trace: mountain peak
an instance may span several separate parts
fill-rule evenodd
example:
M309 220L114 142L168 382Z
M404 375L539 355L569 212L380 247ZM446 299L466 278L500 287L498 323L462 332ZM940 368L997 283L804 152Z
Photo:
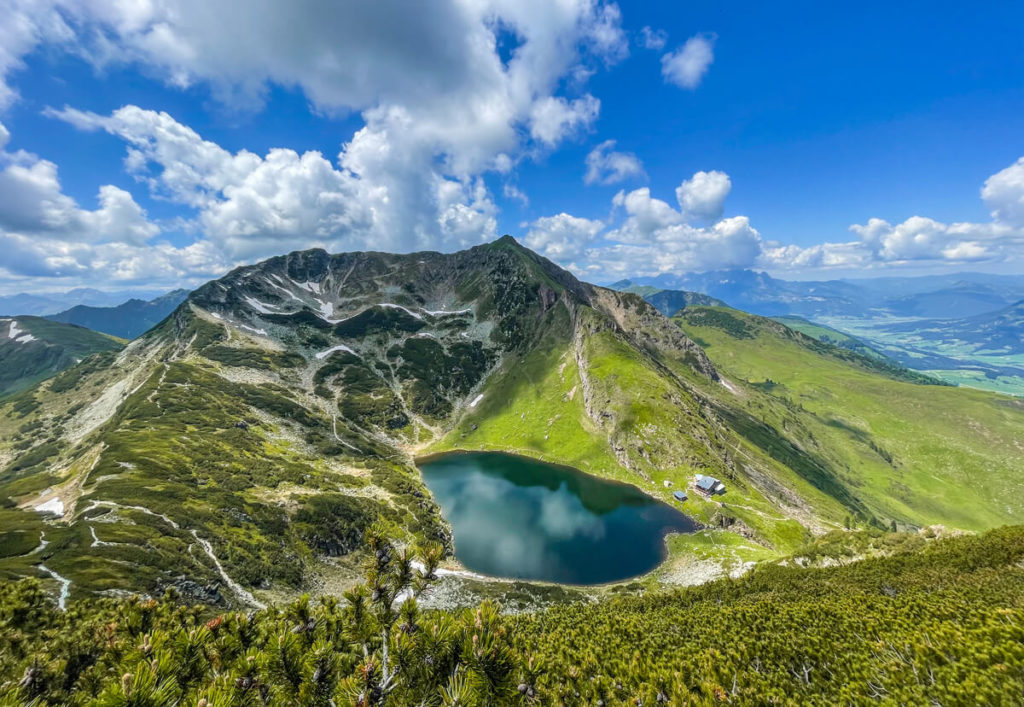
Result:
M493 246L508 247L516 247L524 250L528 250L526 247L521 245L514 237L509 234L505 234L500 237L489 244Z
M30 571L42 521L51 543L40 558L70 581L74 595L132 590L158 596L171 586L196 601L253 604L253 593L307 590L310 578L339 571L335 560L354 551L373 520L382 519L407 541L450 540L448 528L415 467L415 454L455 450L514 451L634 484L669 498L699 471L729 485L729 507L693 498L702 522L770 546L795 547L807 537L801 526L828 527L853 512L869 522L890 497L887 487L859 489L843 461L857 456L881 479L904 462L885 439L826 415L835 403L831 397L808 409L791 401L820 394L834 374L855 388L880 389L877 373L787 337L731 309L691 310L693 295L669 292L659 305L685 313L672 322L639 296L589 285L509 237L455 253L407 253L298 251L238 269L197 289L164 322L117 353L99 355L0 405L0 453L9 454L0 483L0 500L10 496L31 525L15 570ZM998 448L998 458L974 452L972 469L1005 463L1013 442ZM946 409L950 406L929 390L912 409ZM34 362L19 328L7 348ZM877 429L903 429L907 418L879 415ZM62 520L35 518L54 499L61 502ZM872 400L865 413L893 408L891 396ZM720 358L721 376L697 341L698 336ZM155 549L127 556L112 543ZM955 437L963 426L956 416L948 430Z

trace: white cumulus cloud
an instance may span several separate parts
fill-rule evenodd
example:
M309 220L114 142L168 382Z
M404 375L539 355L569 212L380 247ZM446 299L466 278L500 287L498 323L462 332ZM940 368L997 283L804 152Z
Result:
M618 192L612 201L613 217L606 221L592 221L564 213L536 220L529 225L527 244L561 264L590 279L609 281L624 277L736 268L759 267L778 272L845 271L893 268L909 265L959 265L984 262L1011 262L1024 260L1024 222L1021 206L1024 202L1024 158L988 178L980 193L992 214L992 221L945 223L917 215L896 224L877 218L849 227L855 239L804 246L765 240L746 216L723 217L732 182L726 172L703 170L684 180L675 191L678 207L652 195L650 187Z
M402 131L393 139L386 129L370 125L358 131L338 155L338 167L317 151L300 153L279 147L262 156L243 150L233 154L165 114L128 105L107 116L68 109L49 113L84 129L102 129L123 139L128 144L127 168L158 196L196 209L195 221L207 239L232 259L252 259L292 249L317 245L333 250L378 249L407 250L430 247L448 249L463 247L494 237L496 229L495 206L481 179L452 179L423 166L423 156L404 142L414 130Z
M992 220L987 222L964 222L946 223L916 214L897 224L878 218L871 218L864 224L854 224L849 229L859 238L843 243L828 242L807 247L772 245L766 247L760 262L765 267L787 270L842 268L890 267L911 264L961 264L1020 260L1024 255L1024 157L988 178L981 189L981 197L991 212Z
M18 94L11 84L11 78L24 64L24 57L43 42L62 44L69 42L75 35L55 5L44 0L7 0L0 11L0 110L7 108L18 99Z
M720 218L724 200L731 186L727 175L721 172L699 172L688 180L684 180L676 191L679 207L652 196L648 187L618 192L611 203L617 215L610 223L581 218L564 213L535 220L530 224L525 244L580 274L597 280L611 280L631 276L656 275L665 272L697 271L750 266L756 262L763 249L762 237L745 216ZM696 225L696 220L711 221L706 225Z
M571 102L562 97L548 97L535 103L530 113L530 132L532 137L548 145L555 145L567 136L579 130L588 128L597 117L600 107L600 101L589 94Z
M11 45L9 67L17 67L20 57L40 44L57 42L100 68L114 64L137 65L175 87L208 86L226 105L258 108L271 85L300 88L318 110L330 113L361 112L367 124L394 131L411 123L421 150L443 158L447 169L460 175L491 167L496 156L519 148L524 125L532 138L548 146L594 121L600 102L590 94L558 95L567 77L588 77L594 62L612 64L629 54L618 6L601 0L516 0L441 0L429 3L411 3L400 0L348 3L297 0L286 3L264 0L175 0L106 3L83 0L37 0L19 5L25 26L48 26L64 16L70 21L63 29L23 31L24 39ZM497 47L497 34L510 36L514 49L504 58Z
M1024 156L1013 164L988 178L982 188L981 195L984 201L991 211L993 219L998 222L1009 223L1024 227Z
M127 191L112 185L100 186L97 195L98 208L83 208L62 190L56 164L24 151L9 152L2 150L10 136L0 124L0 213L0 279L16 283L60 281L70 284L90 283L103 285L140 283L172 285L221 272L228 264L217 250L205 242L179 248L160 240L161 229Z
M585 162L587 169L583 179L586 184L598 184L607 185L623 181L632 177L644 176L644 171L641 161L635 154L613 150L616 144L616 140L606 140L595 147L585 158Z
M691 218L714 221L721 217L724 209L724 203L732 187L730 179L726 173L719 171L699 171L689 180L685 180L676 190L677 199L684 213Z
M543 217L531 223L524 240L527 247L542 253L549 257L568 264L583 255L587 249L605 228L605 224L601 221L576 217L563 212L553 216Z
M698 87L714 59L714 38L702 35L692 37L680 48L661 57L662 75L665 81L685 89L692 90Z
M104 130L126 142L125 169L155 196L186 208L183 234L194 239L186 259L183 248L163 251L153 262L175 257L182 267L206 257L198 273L294 248L455 249L496 236L498 208L482 177L496 171L512 186L517 163L592 128L601 103L584 89L589 75L629 55L618 6L604 0L441 0L429 4L387 0L370 3L274 2L270 0L170 0L105 3L88 0L13 0L5 22L0 22L0 109L16 100L15 81L26 56L42 48L75 54L97 68L130 66L173 87L200 87L231 108L258 110L271 86L300 89L317 111L332 114L359 113L363 124L354 134L340 137L337 157L276 147L263 153L226 150L165 113L130 104L106 116L65 107L48 113L84 130ZM117 242L125 257L157 233L127 192L104 186L95 215L86 214L54 186L56 166L43 160L10 167L9 178L20 180L6 192L6 219L19 235L46 232L65 239L66 248L50 250L65 263L88 261L84 248ZM18 242L26 263L39 254L31 242ZM36 190L33 198L16 203L14 187ZM119 252L105 246L104 263ZM76 222L85 236L71 238ZM510 186L510 199L522 194Z
M160 229L148 220L145 211L137 204L129 193L113 185L100 186L97 196L99 208L92 210L80 208L74 199L63 193L56 164L23 151L0 153L0 229L8 233L16 233L26 236L59 237L82 243L108 241L140 245L157 235ZM9 136L5 128L0 124L0 150Z

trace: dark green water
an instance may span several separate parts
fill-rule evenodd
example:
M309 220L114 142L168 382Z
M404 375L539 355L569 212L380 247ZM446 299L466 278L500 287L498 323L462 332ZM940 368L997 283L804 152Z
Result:
M492 453L452 453L419 463L423 477L453 529L456 558L469 569L486 575L574 584L597 584L630 578L651 570L665 558L664 536L668 533L695 531L695 523L680 511L629 486L598 479L578 471L512 455Z

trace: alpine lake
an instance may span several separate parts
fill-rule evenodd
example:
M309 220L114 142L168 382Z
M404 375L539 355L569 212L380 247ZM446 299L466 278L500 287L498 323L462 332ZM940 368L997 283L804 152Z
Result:
M697 529L696 523L680 511L629 485L600 479L573 469L515 455L491 452L455 452L423 458L417 462L425 481L453 530L456 557L467 569L487 576L580 585L602 584L633 578L653 569L666 558L666 534L691 532Z

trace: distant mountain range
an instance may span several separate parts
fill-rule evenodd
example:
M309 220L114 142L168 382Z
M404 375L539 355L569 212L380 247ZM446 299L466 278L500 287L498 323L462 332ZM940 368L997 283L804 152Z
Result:
M131 299L116 306L106 307L79 305L65 311L46 317L53 321L74 324L100 332L127 339L136 338L157 324L172 312L188 296L188 290L178 289L151 300Z
M0 297L0 316L14 316L23 315L42 316L55 314L79 305L98 307L109 307L118 305L132 298L150 300L163 294L164 290L131 290L115 292L107 292L91 288L78 288L65 292L48 292L32 294L22 293Z
M889 317L956 318L970 317L1006 307L1024 298L1024 276L994 275L971 273L915 277L887 277L867 279L819 281L792 281L775 278L766 273L747 270L724 270L705 273L632 278L611 284L611 288L623 290L644 286L660 290L684 290L702 293L726 302L731 306L766 316L885 318Z

